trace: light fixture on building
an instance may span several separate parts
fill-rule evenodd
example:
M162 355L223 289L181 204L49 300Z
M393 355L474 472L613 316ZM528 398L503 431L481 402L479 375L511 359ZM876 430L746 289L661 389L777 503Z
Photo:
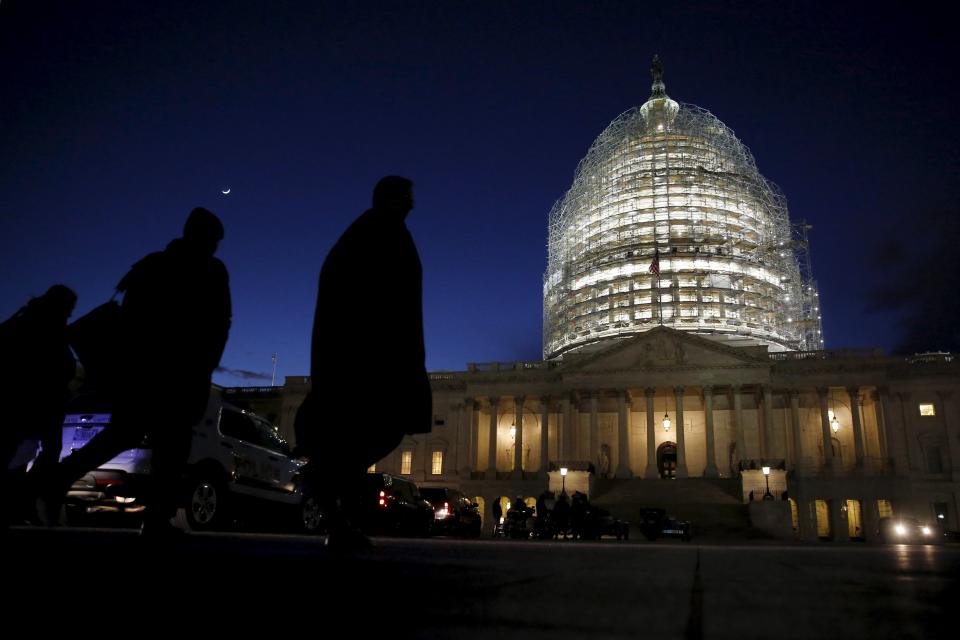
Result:
M662 420L662 424L665 432L669 432L671 425L671 421L667 412L666 411Z
M515 439L516 435L516 427L514 423L510 428L510 437L514 439Z
M840 425L838 420L835 414L834 414L830 422L831 428L834 433L836 433L839 431Z

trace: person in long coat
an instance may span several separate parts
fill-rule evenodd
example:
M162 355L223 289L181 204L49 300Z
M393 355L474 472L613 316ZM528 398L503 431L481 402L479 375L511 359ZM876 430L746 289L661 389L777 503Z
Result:
M414 205L412 181L392 175L380 180L373 191L373 207L362 214L347 228L327 255L320 273L311 349L311 390L298 411L295 423L296 446L310 460L305 473L308 490L318 498L333 527L330 540L363 541L347 516L350 504L355 504L365 471L399 445L404 435L430 432L432 417L432 397L426 369L422 313L422 265L413 239L404 221ZM370 387L371 375L379 382L374 392Z

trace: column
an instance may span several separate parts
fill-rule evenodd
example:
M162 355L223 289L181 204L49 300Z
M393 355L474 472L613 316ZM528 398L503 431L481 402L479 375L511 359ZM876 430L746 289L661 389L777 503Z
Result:
M797 390L791 389L789 393L791 420L793 447L793 467L796 474L800 475L803 466L802 429L799 414L799 395Z
M571 415L571 403L569 394L564 394L561 399L561 421L558 425L557 442L558 440L558 462L565 462L570 456L571 447L570 442L570 432L572 432Z
M852 386L846 389L849 397L851 409L855 457L855 465L857 469L862 469L864 462L864 439L861 421L859 397L859 387Z
M619 479L628 479L632 477L629 462L629 414L627 410L627 392L624 390L620 390L617 397L618 409L618 464L615 473L615 477Z
M549 423L549 415L550 401L549 397L542 396L540 400L541 420L540 475L546 479L549 466L549 443L548 439Z
M883 462L884 469L888 466L887 460L890 456L885 425L885 413L884 408L879 400L879 393L877 389L873 389L866 394L866 399L869 399L873 407L875 419L875 425L879 447L879 455Z
M685 429L683 410L683 401L684 387L678 386L674 388L676 407L676 413L677 425L676 429L677 437L677 461L676 478L687 478L689 474L687 468L685 450L685 437L684 433Z
M469 428L469 411L466 398L462 403L457 406L458 425L457 450L457 456L455 461L455 468L459 476L463 476L469 474L469 461L470 457L469 444L470 439Z
M830 513L832 532L832 539L835 541L849 541L848 515L846 507L846 498L834 498L829 501L830 505Z
M815 517L815 503L799 496L795 498L797 503L800 540L811 541L817 541L817 529Z
M514 458L513 462L512 475L514 479L522 479L523 445L523 412L524 396L515 396L515 425L516 433L514 441Z
M880 429L883 434L886 445L886 455L892 459L895 475L908 475L910 467L904 444L904 439L901 433L896 429L896 420L897 412L894 400L888 388L882 386L878 391L881 412Z
M590 395L590 420L589 447L590 447L589 456L590 462L594 464L599 472L599 439L598 416L598 391L592 391Z
M911 441L915 434L913 427L913 416L915 412L911 406L912 394L908 392L898 392L897 395L900 402L900 410L902 429L902 438L906 460L910 470L917 470L923 468L922 462L917 457L918 452L911 445Z
M479 405L473 398L467 398L467 405L469 410L470 438L470 448L469 469L471 472L478 469L482 466L479 456L479 436L480 416Z
M736 445L737 457L741 463L747 459L745 445L744 425L742 403L742 387L735 384L732 388L734 404L735 420Z
M831 473L833 468L833 464L832 441L830 431L830 425L828 403L828 389L820 386L817 390L821 412L821 418L822 442L824 462L824 473Z
M879 517L877 501L873 493L869 493L869 498L865 498L861 500L861 508L863 520L863 532L867 542L877 542L877 531L879 524Z
M648 479L658 479L660 476L657 465L656 452L656 437L654 429L654 399L656 391L654 388L645 388L646 406L646 413L647 417L646 424L647 462L644 477Z
M761 458L778 458L776 442L773 436L773 420L772 397L772 388L768 385L764 385L761 389L763 397L763 416L764 421L763 432L763 437L761 441Z
M497 413L499 401L499 397L489 397L490 412L489 447L487 464L486 479L496 479L497 434Z
M703 387L705 414L706 436L706 454L707 458L706 465L704 472L704 477L717 478L720 474L716 464L715 449L714 417L713 414L713 387L708 385Z
M941 418L943 424L947 453L950 467L947 471L950 475L951 480L957 480L960 475L958 468L960 461L957 456L957 448L952 437L946 406L952 395L952 392L947 390L938 390L936 393L937 399L936 408L936 412Z

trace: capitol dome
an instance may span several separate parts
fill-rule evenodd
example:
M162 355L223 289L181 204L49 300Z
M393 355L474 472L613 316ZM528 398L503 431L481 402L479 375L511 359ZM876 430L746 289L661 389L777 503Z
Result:
M817 290L811 276L806 241L806 225L791 225L784 195L759 173L751 153L722 122L703 108L674 101L666 94L659 59L654 57L652 94L647 102L618 116L596 139L577 168L571 188L549 213L548 267L544 279L544 356L551 359L573 350L632 335L663 325L734 343L767 345L771 351L819 349L823 346Z

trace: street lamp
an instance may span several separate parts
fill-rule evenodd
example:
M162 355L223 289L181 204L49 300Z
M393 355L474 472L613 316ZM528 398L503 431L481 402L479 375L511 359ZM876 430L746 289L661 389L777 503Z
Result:
M769 466L763 466L762 471L765 478L766 484L766 491L763 497L764 500L772 500L775 498L770 491L769 486L769 478L771 467Z
M562 479L562 493L565 493L565 478L568 472L568 468L566 467L562 467L560 468L560 472Z

